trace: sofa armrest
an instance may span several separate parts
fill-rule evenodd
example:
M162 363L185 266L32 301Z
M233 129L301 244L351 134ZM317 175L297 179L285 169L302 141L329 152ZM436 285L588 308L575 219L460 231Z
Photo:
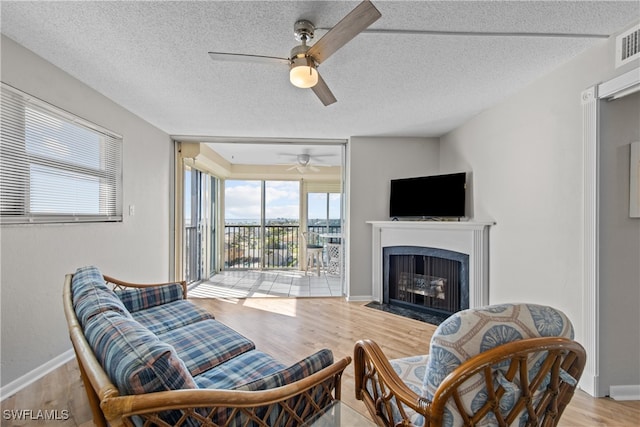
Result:
M101 407L110 425L117 426L124 425L133 426L136 418L144 423L167 425L161 421L162 414L168 410L181 411L184 416L177 425L246 425L250 422L254 426L267 427L275 425L300 425L320 412L333 401L340 399L341 379L343 371L351 362L351 357L345 357L316 373L287 385L273 389L257 391L226 390L216 389L178 390L127 396L107 397L102 400Z
M355 388L356 398L364 402L371 415L375 417L379 425L391 426L395 424L392 416L393 410L398 410L402 419L408 420L409 418L404 409L405 405L425 417L425 426L429 425L430 414L429 410L430 402L425 398L420 396L407 386L397 374L378 345L373 340L360 340L355 345L354 354Z
M116 294L131 313L141 310L160 305L187 298L187 287L185 281L169 283L145 284L138 284L126 282L104 275L104 278L107 283L112 285Z

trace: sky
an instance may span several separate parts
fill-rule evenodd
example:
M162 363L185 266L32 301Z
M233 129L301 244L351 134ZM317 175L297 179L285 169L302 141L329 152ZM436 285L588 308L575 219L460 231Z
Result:
M258 220L260 216L260 208L261 198L260 181L246 181L226 180L225 185L225 220L253 219ZM300 193L298 181L267 181L265 190L266 208L265 216L269 219L282 218L299 219L299 199ZM326 193L312 193L309 197L309 218L313 219L320 218L326 218ZM336 194L332 201L332 209L330 213L331 218L339 218L339 195ZM334 205L338 205L337 209Z

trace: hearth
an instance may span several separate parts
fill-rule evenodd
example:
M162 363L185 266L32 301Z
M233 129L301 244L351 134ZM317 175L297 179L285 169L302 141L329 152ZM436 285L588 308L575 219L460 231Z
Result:
M383 249L383 303L419 310L434 314L447 316L464 309L469 308L469 255L463 253L437 248L409 246L392 246Z

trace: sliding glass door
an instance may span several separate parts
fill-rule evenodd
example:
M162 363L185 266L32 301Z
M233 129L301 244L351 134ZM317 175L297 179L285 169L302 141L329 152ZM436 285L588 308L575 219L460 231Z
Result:
M241 269L296 268L298 264L300 185L299 181L225 180L225 269Z
M313 231L319 233L341 233L341 204L342 196L340 193L318 192L309 192L307 195L307 224L309 231Z
M186 282L191 283L206 279L216 272L216 216L217 194L217 179L210 175L185 165L184 172L184 213L183 236L183 257L184 275Z

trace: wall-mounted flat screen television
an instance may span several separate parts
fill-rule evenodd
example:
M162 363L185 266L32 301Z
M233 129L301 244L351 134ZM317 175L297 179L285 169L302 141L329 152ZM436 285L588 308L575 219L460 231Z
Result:
M466 172L391 180L390 185L390 218L419 218L424 219L446 217L465 217L465 204Z

